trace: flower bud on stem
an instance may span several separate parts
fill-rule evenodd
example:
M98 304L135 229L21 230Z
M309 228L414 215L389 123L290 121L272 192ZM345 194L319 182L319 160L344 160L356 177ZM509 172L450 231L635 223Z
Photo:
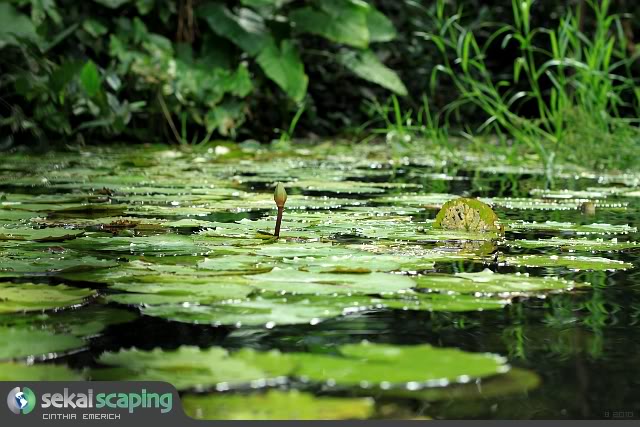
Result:
M277 206L278 210L276 223L274 235L277 238L279 238L282 219L284 208L287 198L287 194L283 184L279 182L276 186L274 194L274 200Z

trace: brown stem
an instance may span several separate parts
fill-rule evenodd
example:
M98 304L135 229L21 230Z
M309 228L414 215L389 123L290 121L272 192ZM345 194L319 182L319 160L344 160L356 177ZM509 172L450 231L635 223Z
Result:
M278 212L277 217L275 230L274 234L276 238L279 238L281 225L284 208L285 207L278 207Z

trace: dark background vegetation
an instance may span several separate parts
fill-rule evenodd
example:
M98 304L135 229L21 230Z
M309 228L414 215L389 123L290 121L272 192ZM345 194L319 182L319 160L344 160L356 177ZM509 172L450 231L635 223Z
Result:
M11 0L0 2L0 142L4 148L19 144L138 142L196 143L213 139L256 140L266 143L286 133L296 112L301 113L294 135L299 138L328 137L343 134L360 136L370 130L382 126L393 116L389 96L397 94L400 110L417 114L423 106L424 94L433 113L441 112L461 95L459 90L447 76L439 76L435 87L428 87L435 66L443 62L443 55L427 35L438 31L433 21L439 2L412 0L373 0L367 3L350 0L173 0L95 0L82 2L67 0ZM448 18L457 14L456 24L473 33L481 46L499 26L512 23L514 19L511 1L452 0L444 2ZM532 27L554 29L568 12L577 15L578 29L588 40L598 24L587 0L562 1L534 1L530 14ZM615 33L617 58L627 55L625 77L634 80L638 76L634 35L640 33L636 2L616 0L609 5L609 13L617 16L611 32ZM508 80L521 53L515 43L491 43L483 61L493 81ZM444 124L448 136L456 129L468 130L486 121L488 113L472 103L457 107ZM638 91L620 92L619 117L635 118ZM516 113L525 118L538 119L536 100L523 99ZM553 84L543 75L538 83L547 98ZM528 90L524 79L511 83L510 91ZM356 24L369 25L369 38L363 41ZM541 50L550 48L544 38L539 37ZM625 146L636 140L625 133ZM590 120L578 112L576 121Z

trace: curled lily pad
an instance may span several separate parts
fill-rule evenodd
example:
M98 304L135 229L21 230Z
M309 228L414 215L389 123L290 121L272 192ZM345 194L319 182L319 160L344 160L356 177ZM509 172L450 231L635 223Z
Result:
M625 270L633 267L631 263L600 257L596 257L559 255L522 255L520 256L509 256L500 258L500 262L509 265L532 267L562 267L574 270L592 270L596 271L603 270Z
M352 419L365 419L373 415L374 403L372 399L364 398L351 398L319 397L293 390L287 392L271 390L265 393L259 393L248 395L224 394L194 395L188 395L182 398L182 403L186 414L193 418L212 420L329 420Z
M581 284L554 277L534 277L527 274L498 274L486 268L484 271L476 273L457 273L453 275L431 274L419 277L415 279L419 287L441 292L450 292L479 295L486 294L536 294L548 292L568 291L578 286L586 286L586 284Z
M480 200L464 198L456 198L445 203L437 215L433 227L448 230L458 230L470 232L497 232L501 231L499 219L490 206Z
M84 303L86 299L97 294L94 290L70 287L65 285L52 286L28 283L19 283L17 284L5 282L0 284L0 313L13 313L29 311L38 311L62 308L74 306Z

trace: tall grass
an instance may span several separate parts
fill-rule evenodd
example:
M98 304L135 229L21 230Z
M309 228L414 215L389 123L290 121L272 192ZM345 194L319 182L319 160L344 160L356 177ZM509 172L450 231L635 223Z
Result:
M459 93L459 98L448 105L441 114L447 128L451 114L470 104L479 108L487 117L474 133L489 132L511 140L514 145L523 145L538 155L551 175L556 157L578 162L593 161L593 166L610 167L627 167L633 162L638 148L636 127L630 127L637 119L621 119L621 110L633 108L638 112L638 91L630 72L630 65L637 57L629 57L619 16L609 13L610 0L586 1L589 11L568 10L555 29L531 27L532 0L512 0L513 23L498 25L482 45L475 35L461 24L462 9L448 16L445 0L438 0L432 19L435 30L423 36L434 43L442 54L443 62L434 68L429 85L431 93L435 93L442 74L449 79ZM497 42L502 50L515 43L519 52L514 62L511 77L497 79L487 67L487 52ZM579 16L586 12L592 13L594 25L589 34L582 31ZM520 112L523 105L533 103L537 112L537 118L524 117ZM431 117L428 107L424 110Z

